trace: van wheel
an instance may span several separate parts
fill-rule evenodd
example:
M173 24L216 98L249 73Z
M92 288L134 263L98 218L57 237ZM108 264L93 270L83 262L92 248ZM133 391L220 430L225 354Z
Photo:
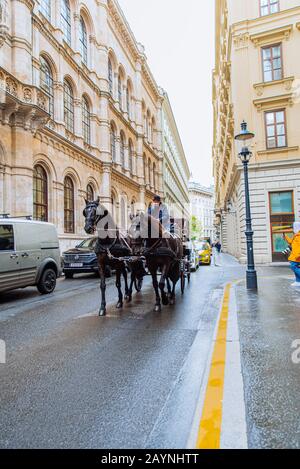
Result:
M42 294L49 294L53 292L56 286L56 273L53 269L49 268L45 269L37 285L37 287L38 291Z

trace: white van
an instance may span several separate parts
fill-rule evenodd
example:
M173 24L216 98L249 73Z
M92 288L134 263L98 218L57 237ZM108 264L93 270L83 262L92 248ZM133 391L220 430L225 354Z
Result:
M61 274L61 265L59 243L55 226L53 224L22 219L14 218L0 218L0 292L11 290L17 288L23 288L29 286L37 286L38 291L42 294L48 294L53 292L55 288L57 279Z

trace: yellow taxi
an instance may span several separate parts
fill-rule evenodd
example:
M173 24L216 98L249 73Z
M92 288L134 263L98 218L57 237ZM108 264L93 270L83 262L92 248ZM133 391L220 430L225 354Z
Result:
M205 241L200 241L202 242L197 243L196 249L197 249L199 257L199 265L211 265L212 251L211 247L209 243Z

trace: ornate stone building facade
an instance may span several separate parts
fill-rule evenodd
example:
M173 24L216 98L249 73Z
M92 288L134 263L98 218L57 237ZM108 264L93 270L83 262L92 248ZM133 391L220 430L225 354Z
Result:
M217 229L221 237L224 250L236 256L242 262L246 261L244 187L242 167L237 157L238 151L234 143L234 135L240 132L240 124L244 119L248 124L248 128L256 134L251 149L253 153L249 168L250 188L253 221L255 258L258 263L267 263L287 260L281 253L285 246L282 234L291 230L292 222L300 216L300 141L299 124L300 110L299 87L300 65L298 58L300 46L300 7L299 0L216 0L216 64L213 77L214 135L213 155L216 190L216 219Z
M162 91L164 98L162 109L162 121L163 141L162 145L164 161L163 170L164 182L163 184L165 201L170 208L171 214L176 218L182 218L189 219L189 200L188 183L190 176L190 172L176 122L168 96L166 92Z
M86 200L100 195L102 202L111 208L120 226L126 228L130 212L146 208L154 193L163 194L162 109L163 97L149 69L143 47L136 40L116 0L0 0L0 213L8 213L14 216L32 214L35 218L55 223L58 229L62 249L72 246L84 237L82 211Z
M214 192L214 187L207 187L203 186L192 179L191 179L189 183L190 211L192 216L196 216L201 223L202 233L202 237L206 238L210 238L211 242L215 241L214 222L214 209L215 205Z

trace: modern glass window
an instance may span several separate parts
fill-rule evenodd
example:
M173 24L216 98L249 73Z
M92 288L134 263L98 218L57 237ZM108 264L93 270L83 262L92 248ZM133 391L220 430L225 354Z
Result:
M116 162L116 136L114 127L111 125L110 139L111 149L112 161L115 162Z
M80 50L82 58L83 63L86 65L88 64L88 49L87 32L86 28L85 23L82 17L80 17L79 36L80 46Z
M54 118L54 97L53 76L52 71L47 61L42 57L40 59L40 86L47 95L49 100L49 111L51 118Z
M74 100L73 91L71 85L66 81L64 81L64 120L66 127L66 129L70 132L74 132Z
M124 169L125 165L125 143L123 134L121 134L120 143L120 152L121 160L121 164Z
M109 90L112 95L113 93L113 70L112 63L110 59L108 59L108 72L109 86Z
M7 251L13 251L14 249L14 236L13 225L9 225L3 224L4 225L0 225L0 252Z
M279 11L279 0L260 0L260 12L261 16L264 16L275 13Z
M88 102L86 98L84 97L83 96L82 103L82 120L83 134L84 142L90 145L91 139L91 124L90 107Z
M282 214L289 214L294 213L293 206L293 193L292 191L288 191L286 192L278 192L270 193L270 197L271 215Z
M93 202L94 200L94 190L92 185L90 184L88 184L87 189L87 199L89 202Z
M295 220L293 197L293 191L284 191L280 192L272 192L269 194L270 202L270 218L271 230L272 252L272 257L273 261L287 261L282 251L286 249L288 245L284 238L284 234L291 236L293 233L293 224Z
M48 21L51 21L51 0L40 0L40 10L41 12L45 17Z
M286 121L285 110L277 110L279 111L266 112L265 115L266 132L267 144L268 149L285 147L287 146L286 125Z
M33 179L33 216L35 220L47 222L48 220L48 182L47 175L45 169L40 165L34 166Z
M282 61L282 48L281 44L277 44L277 45L265 47L262 50L263 69L264 81L267 82L275 80L279 80L283 78Z
M69 0L61 0L61 28L63 32L63 36L66 43L70 46L71 46L71 14Z
M74 187L73 182L71 178L67 176L64 181L64 227L65 233L74 233Z

